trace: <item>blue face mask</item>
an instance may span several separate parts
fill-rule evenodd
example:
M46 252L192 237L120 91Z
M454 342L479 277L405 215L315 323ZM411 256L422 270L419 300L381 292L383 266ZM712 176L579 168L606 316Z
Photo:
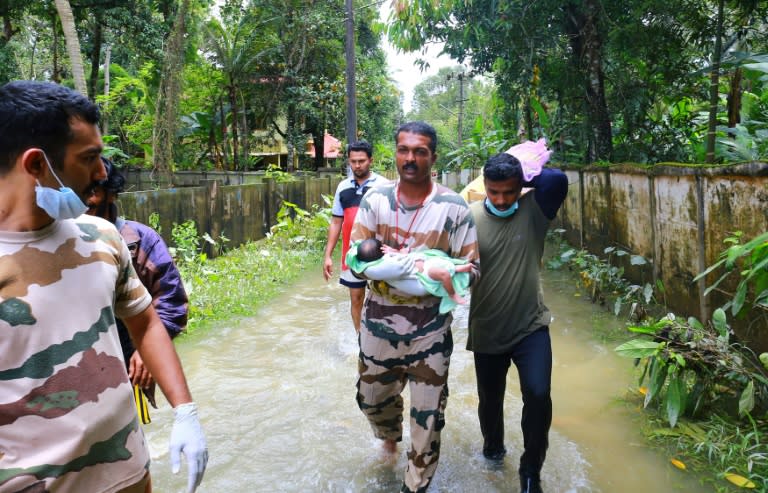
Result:
M508 209L503 211L499 210L492 204L490 200L486 197L485 201L485 205L488 210L494 215L498 217L504 218L509 217L515 213L518 208L518 201L512 204Z
M36 193L36 204L46 212L51 218L59 220L75 218L86 212L87 207L72 189L63 185L51 166L47 156L43 154L44 158L49 169L60 185L62 187L58 190L43 186L37 180Z

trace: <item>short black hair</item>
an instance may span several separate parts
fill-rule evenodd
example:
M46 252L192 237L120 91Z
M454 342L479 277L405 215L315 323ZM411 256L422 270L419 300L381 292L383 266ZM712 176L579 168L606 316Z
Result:
M491 181L502 181L513 178L523 181L523 175L521 163L516 157L506 153L499 153L489 158L483 168L483 177Z
M103 163L104 163L107 173L107 178L98 183L108 192L115 195L124 191L125 183L125 178L121 171L117 168L113 162L105 157L101 157Z
M66 147L73 137L70 126L70 119L77 118L91 124L98 124L100 117L98 107L86 97L70 88L49 82L27 81L13 81L0 87L0 176L8 172L19 154L30 148L41 148L50 159L53 166L59 168L64 158Z
M435 128L423 121L413 121L402 124L396 131L394 135L395 143L397 145L398 138L400 133L412 133L424 136L430 139L429 147L432 153L436 153L437 143L437 134Z
M368 142L364 140L360 140L355 142L348 145L347 148L347 157L352 151L365 152L369 158L371 158L373 154L373 149L372 145Z
M382 246L382 242L375 238L369 238L362 241L357 247L357 259L364 262L371 262L379 259L383 257Z

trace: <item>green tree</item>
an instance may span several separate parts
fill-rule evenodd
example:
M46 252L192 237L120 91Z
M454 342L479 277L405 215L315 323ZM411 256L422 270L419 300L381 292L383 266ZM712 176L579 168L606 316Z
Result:
M166 46L160 85L155 110L155 125L152 142L153 158L153 168L158 174L160 180L166 184L172 184L173 158L173 152L178 125L177 116L178 103L181 97L182 87L182 73L187 29L188 15L190 7L190 0L181 0L174 24Z
M537 99L538 69L548 57L568 55L572 65L561 65L561 69L569 71L570 86L575 83L582 89L578 99L578 111L586 114L586 119L581 123L586 143L584 160L610 159L612 148L610 115L607 107L604 83L603 54L604 31L602 6L594 0L573 1L564 3L546 0L535 4L535 9L528 2L509 2L452 0L447 2L435 3L425 0L398 2L389 31L390 38L401 48L415 50L429 41L445 42L444 51L460 62L468 61L479 73L494 72L500 93L508 108L507 119L514 132L521 121L516 109L522 99L522 116L529 138L535 138L533 131L533 101ZM560 100L561 104L568 104L569 100Z
M0 18L2 21L3 28L0 32L0 83L5 83L19 76L20 70L16 58L16 51L12 43L12 39L21 32L24 26L23 19L29 14L28 11L29 2L21 0L4 0L0 2Z
M301 165L318 166L322 161L322 152L314 164L308 162L303 151L309 135L321 146L324 132L342 135L344 126L344 15L343 0L228 0L216 3L221 7L221 21L213 20L205 13L212 0L144 0L71 2L73 26L80 41L88 94L101 104L104 121L109 123L109 142L128 155L127 164L156 167L160 171L197 166L245 169L255 164L249 149L253 129L269 129L284 136ZM20 0L0 0L0 13L4 28L0 40L0 75L5 78L45 78L72 85L72 76L61 62L65 42L54 2L24 2ZM373 141L384 134L389 141L394 123L399 119L396 91L382 69L385 58L379 46L380 38L372 26L377 18L375 5L360 5L356 11L358 44L358 79L361 135ZM105 94L104 68L106 49L110 49L109 93ZM201 15L208 17L205 32L199 28ZM188 5L188 15L180 18L178 11ZM178 19L186 22L182 33Z
M222 73L224 88L229 105L232 149L232 161L234 169L241 169L240 162L240 126L245 131L247 126L242 124L239 114L241 105L239 101L242 96L242 86L248 82L252 72L250 68L257 63L263 52L259 51L255 38L259 31L245 14L237 17L228 16L227 20L230 27L228 30L217 18L209 20L204 31L205 35L204 45L208 50L210 59ZM247 130L243 135L243 139L247 139Z
M414 88L413 109L407 116L407 120L421 120L430 122L436 128L439 144L437 168L442 169L461 166L460 160L451 159L452 153L463 145L465 140L471 136L472 128L477 120L488 121L493 117L494 89L493 85L477 77L473 77L463 66L442 67L435 75L428 77ZM461 137L458 135L461 121Z
M213 66L201 60L202 63L190 63L185 66L184 73L185 87L184 98L180 103L181 127L178 134L180 140L177 150L178 169L225 169L229 159L225 154L224 135L225 121L218 110L222 95L222 90L225 86L222 73Z
M382 37L378 23L378 7L372 9L370 5L356 11L356 69L358 135L373 143L384 144L391 147L394 127L402 120L402 110L399 99L399 91L383 69L387 65L386 56L381 46ZM380 162L381 153L377 152L377 162Z
M740 37L744 37L750 31L744 27L753 25L757 19L764 17L768 11L768 6L758 0L734 0L727 2L723 0L717 0L715 6L714 24L713 28L714 36L714 43L711 54L709 105L706 144L706 163L715 163L715 149L717 134L719 101L720 101L720 74L723 55L723 37L730 35L733 42ZM739 87L730 93L738 99ZM725 7L732 5L731 12Z

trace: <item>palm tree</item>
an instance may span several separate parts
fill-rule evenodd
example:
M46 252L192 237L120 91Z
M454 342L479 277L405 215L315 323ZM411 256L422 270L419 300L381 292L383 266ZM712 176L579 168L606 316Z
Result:
M62 23L62 27L65 38L66 47L69 55L75 88L79 92L87 96L87 89L85 79L83 63L80 49L80 45L74 21L74 18L70 4L68 0L55 0L55 5Z
M240 121L240 105L238 101L242 84L247 82L246 78L250 76L250 69L258 59L258 51L254 46L253 36L256 31L248 17L244 16L228 31L218 19L211 19L208 23L205 30L206 38L206 46L210 53L210 57L216 64L224 76L224 80L231 117L233 161L233 167L237 170L240 166L239 136L238 125Z

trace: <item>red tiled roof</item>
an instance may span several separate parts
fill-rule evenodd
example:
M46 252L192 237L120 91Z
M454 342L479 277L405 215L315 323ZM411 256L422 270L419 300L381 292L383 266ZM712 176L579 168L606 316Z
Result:
M323 158L336 158L340 157L341 153L341 141L330 134L325 133L324 138L324 147L323 145L324 153ZM313 157L315 157L316 150L313 142L309 154Z

